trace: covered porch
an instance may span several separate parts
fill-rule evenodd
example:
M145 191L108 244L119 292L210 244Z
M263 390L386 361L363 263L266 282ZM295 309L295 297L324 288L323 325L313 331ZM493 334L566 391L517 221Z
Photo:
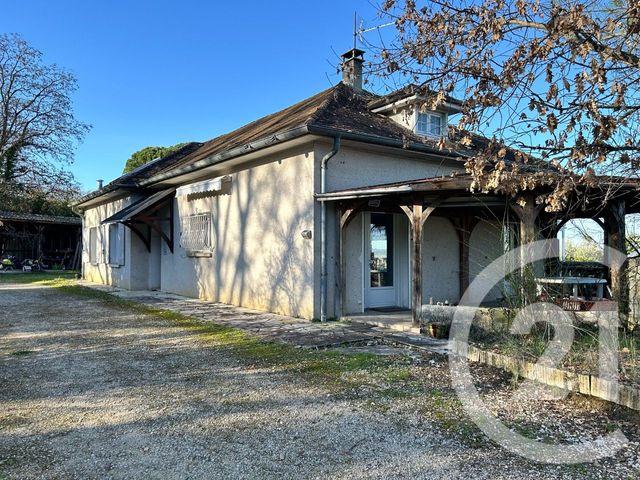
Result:
M457 306L470 283L488 263L514 247L545 239L558 257L557 233L568 220L579 218L594 219L604 229L604 245L625 253L625 215L639 212L638 181L612 182L601 182L598 187L574 192L571 207L561 212L546 212L535 200L545 187L526 191L514 198L494 193L474 193L470 191L472 179L466 175L424 179L331 192L317 195L319 201L332 204L337 217L336 230L336 316L371 321L404 317L414 330L433 313L435 307ZM604 279L593 282L605 297L617 301L621 312L627 313L629 296L625 265L607 271ZM483 306L503 306L507 285L495 287L488 297L480 300ZM558 262L548 261L537 267L536 278L559 277ZM353 240L353 222L361 223L362 241L359 247ZM359 295L361 299L359 306L352 300ZM354 259L358 253L361 266ZM358 277L362 282L358 294ZM445 295L431 293L445 291Z

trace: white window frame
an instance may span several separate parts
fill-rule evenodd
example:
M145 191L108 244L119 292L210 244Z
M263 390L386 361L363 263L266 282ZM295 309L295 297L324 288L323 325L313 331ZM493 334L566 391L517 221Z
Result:
M208 212L206 213L198 213L185 216L181 218L181 225L180 244L182 248L186 250L188 256L200 256L211 257L214 248L213 227L213 222L212 213Z
M124 225L120 223L112 223L107 225L107 242L108 264L113 267L119 267L125 264L125 243L124 239L125 235Z
M416 116L416 123L415 132L421 135L434 138L439 138L444 135L445 125L445 115L439 112L428 111L426 112L422 112L418 109ZM433 133L432 130L433 123L435 118L439 119L439 133Z
M89 262L93 265L98 265L98 227L90 227L89 230L88 246L89 254Z

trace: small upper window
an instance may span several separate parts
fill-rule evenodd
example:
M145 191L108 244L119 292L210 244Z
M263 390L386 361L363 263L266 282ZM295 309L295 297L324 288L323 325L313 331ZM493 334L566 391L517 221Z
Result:
M418 112L416 126L416 132L423 135L435 137L441 137L443 134L443 118L442 114L433 112Z

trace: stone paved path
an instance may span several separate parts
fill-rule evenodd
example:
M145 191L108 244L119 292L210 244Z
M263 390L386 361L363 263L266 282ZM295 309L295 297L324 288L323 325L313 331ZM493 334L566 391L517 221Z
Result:
M158 291L129 291L110 286L80 281L82 286L103 291L156 308L174 311L187 316L236 328L257 335L266 340L286 343L305 348L324 348L369 341L380 340L443 354L447 353L446 342L419 335L413 335L363 323L353 323L335 322L319 323L297 318L267 313L221 303L206 301Z

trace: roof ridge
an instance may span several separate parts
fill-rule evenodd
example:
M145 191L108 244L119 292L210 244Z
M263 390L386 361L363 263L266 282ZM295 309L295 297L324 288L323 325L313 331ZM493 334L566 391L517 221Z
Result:
M292 116L296 115L298 110L302 110L307 106L322 97L330 94L338 86L333 86L287 107L266 115L213 138L202 143L202 146L189 156L188 161L194 161L194 157L198 157L199 152L203 158L207 156L207 147L213 144L227 141L227 139L232 139L242 135L242 131L249 130L256 126L267 124L273 120L283 116L284 113L291 112ZM315 109L313 114L305 118L298 126L306 126L309 118L317 113L319 107ZM187 163L183 161L171 167L174 168ZM267 135L275 135L284 132L285 130L274 132ZM321 105L332 98L330 95L329 98L322 100ZM233 143L225 147L226 149L233 148Z
M336 88L336 86L333 86L295 103L279 110L263 116L256 119L248 123L242 125L228 132L224 133L205 142L205 144L219 139L225 136L232 134L240 129L248 128L253 125L257 123L262 122L270 118L275 117L285 111L295 109L295 108L312 101L316 98L328 93L332 90Z

